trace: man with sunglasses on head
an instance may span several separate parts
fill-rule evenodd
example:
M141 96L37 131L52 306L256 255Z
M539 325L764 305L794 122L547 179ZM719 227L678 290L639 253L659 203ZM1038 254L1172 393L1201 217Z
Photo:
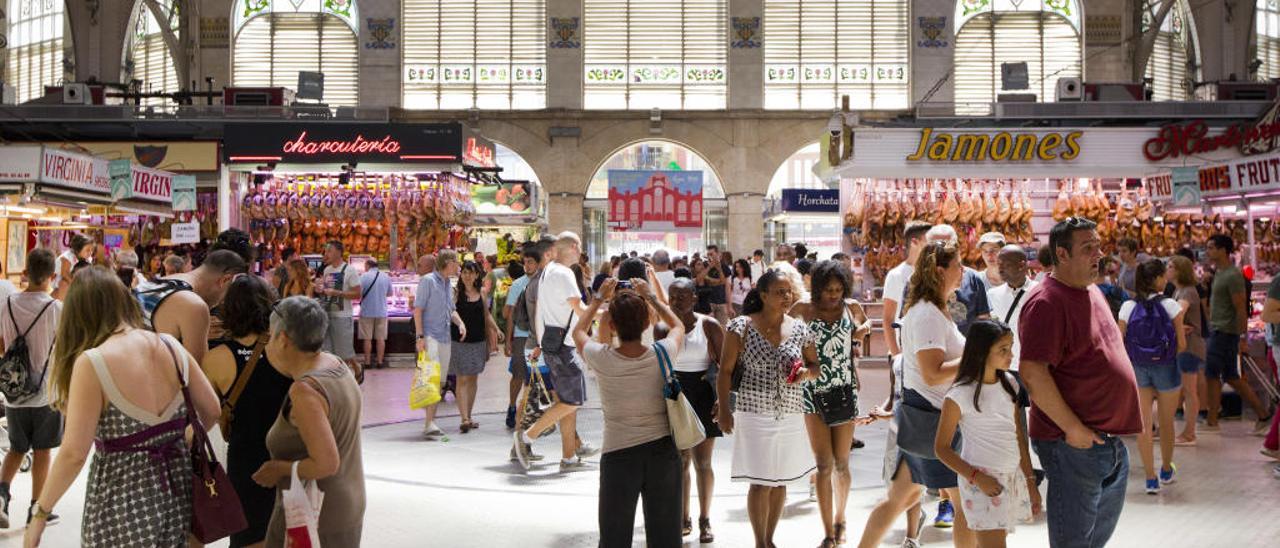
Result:
M176 337L198 362L202 361L208 346L208 334L210 327L210 310L221 302L233 278L247 272L248 265L241 256L232 250L220 249L209 253L200 266L189 272L170 275L151 281L141 283L132 291L140 304L145 327L159 333L165 333Z

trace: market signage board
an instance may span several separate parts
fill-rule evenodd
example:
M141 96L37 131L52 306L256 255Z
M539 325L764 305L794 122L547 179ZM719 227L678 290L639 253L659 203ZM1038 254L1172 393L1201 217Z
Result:
M136 165L130 165L128 184L123 185L117 184L117 173L112 171L112 195L114 199L136 199L154 202L171 203L173 195L173 184L174 174L159 170ZM114 169L117 162L129 163L129 160L112 160L111 164Z
M109 195L111 191L109 162L101 158L44 147L39 177L39 182L78 190Z
M1079 157L1082 131L1053 132L1003 131L953 131L930 128L921 129L917 148L905 158L910 162L926 161L935 162L1032 162L1073 161Z
M788 212L838 213L840 205L840 191L836 189L783 189L781 195L781 210Z
M138 165L175 172L217 171L219 167L219 141L166 142L162 141L146 141L144 142L78 142L74 143L48 142L44 145L64 149L71 147L105 158L127 159Z
M196 178L192 175L174 175L172 178L172 207L174 211L192 211L196 210L197 199L196 192Z
M119 200L127 197L132 194L132 162L126 159L109 160L109 170L111 182L111 194L113 198Z
M1178 174L1186 172L1179 171L1154 175L1146 178L1148 188L1152 190L1152 200L1166 202L1173 201L1177 205L1185 205L1196 206L1204 198L1228 195L1241 195L1280 191L1280 151L1270 154L1247 157L1197 168L1185 168L1196 172L1196 191L1194 202L1189 198L1179 199L1179 180L1187 180L1190 176ZM1182 185L1190 185L1188 181Z
M170 239L173 244L191 244L200 242L199 222L188 222L186 223L171 223L171 229Z
M621 231L632 230L655 231L698 230L702 227L703 208L702 197L703 175L701 171L645 170L628 170L612 169L608 171L609 195L609 222L612 229Z
M41 147L35 146L0 146L0 181L13 182L30 182L38 180L41 164Z
M1201 197L1199 170L1194 167L1173 168L1171 175L1172 199L1174 206L1185 207L1192 207L1200 205Z
M499 185L488 185L474 184L470 185L470 193L477 215L528 215L535 211L535 185L529 182L507 182Z
M455 163L463 161L465 142L461 123L428 124L349 123L259 124L238 123L226 125L223 151L230 162L273 162L315 164L320 163ZM477 162L484 157L484 142L477 140L476 147ZM487 155L492 162L493 148L490 142Z

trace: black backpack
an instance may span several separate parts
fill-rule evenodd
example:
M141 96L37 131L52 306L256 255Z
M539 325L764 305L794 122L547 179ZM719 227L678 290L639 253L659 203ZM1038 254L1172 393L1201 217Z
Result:
M38 379L32 374L29 351L25 338L35 324L54 301L50 299L32 321L28 328L10 342L6 351L0 359L0 391L11 404L39 393L43 385L50 356L46 356L45 364ZM9 308L9 316L16 332L20 331L13 316L12 309L12 298L8 298Z
M530 279L524 290L513 306L512 317L513 326L527 333L532 333L532 316L533 310L528 300L531 291L536 291L541 277L535 277Z

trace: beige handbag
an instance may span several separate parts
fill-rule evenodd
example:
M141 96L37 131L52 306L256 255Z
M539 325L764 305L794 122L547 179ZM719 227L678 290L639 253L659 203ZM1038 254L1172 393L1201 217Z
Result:
M674 375L671 361L665 348L660 344L654 344L653 348L658 358L660 369L664 377L664 397L667 409L667 413L674 441L679 450L687 450L699 444L707 438L701 421L690 403L682 391L679 383Z

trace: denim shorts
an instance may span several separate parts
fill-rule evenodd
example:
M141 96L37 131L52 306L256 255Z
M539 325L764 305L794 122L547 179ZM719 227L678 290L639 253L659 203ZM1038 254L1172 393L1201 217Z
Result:
M1182 374L1190 374L1203 373L1205 366L1205 361L1194 353L1186 352L1177 354L1176 363L1178 368Z
M1213 331L1207 342L1207 349L1205 375L1207 379L1229 381L1240 378L1238 364L1240 335Z
M1134 365L1137 384L1140 388L1153 388L1160 392L1167 392L1177 390L1181 387L1181 376L1179 368L1174 365Z

